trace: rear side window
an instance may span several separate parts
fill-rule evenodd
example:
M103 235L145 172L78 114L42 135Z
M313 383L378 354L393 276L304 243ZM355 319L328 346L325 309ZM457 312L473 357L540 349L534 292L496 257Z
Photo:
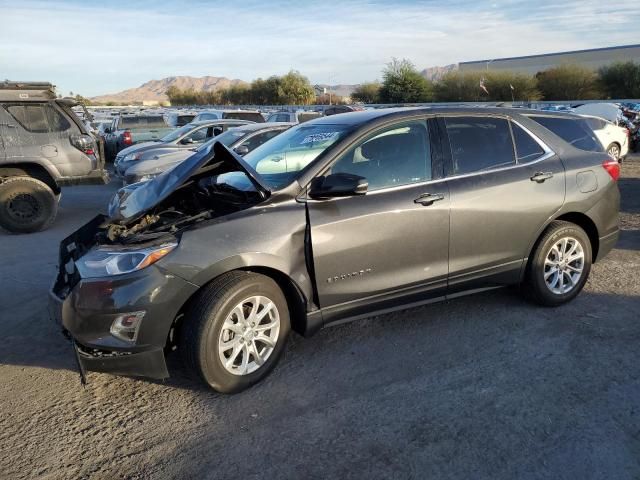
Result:
M585 120L581 119L561 118L557 117L531 116L530 118L550 130L568 143L577 148L582 150L594 152L604 152L603 147L597 139Z
M19 124L28 131L34 133L39 133L62 132L70 128L70 122L59 112L55 108L48 104L35 104L33 105L10 105L5 108Z
M465 174L515 164L514 147L509 126L509 122L505 119L486 117L451 117L445 118L446 128L449 139L453 164L453 174Z
M261 123L265 121L264 117L260 113L256 112L223 112L223 119L232 119L245 120L252 121L257 123Z
M516 151L516 155L518 163L527 163L535 160L545 154L544 150L533 137L526 132L523 128L512 122L512 129Z

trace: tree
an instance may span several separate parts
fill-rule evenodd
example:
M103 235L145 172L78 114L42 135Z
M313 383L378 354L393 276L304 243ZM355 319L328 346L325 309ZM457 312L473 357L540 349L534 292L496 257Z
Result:
M383 82L379 92L381 102L388 103L415 103L432 101L433 96L432 85L419 73L415 67L409 60L405 59L400 60L393 58L383 71Z
M541 96L537 88L536 81L534 77L507 71L452 71L445 74L441 80L436 83L434 87L436 100L443 102L472 101L525 101L538 100ZM487 93L481 87L481 82L485 86Z
M540 72L536 75L538 87L545 100L554 101L579 100L597 99L601 97L598 86L598 77L596 72L581 66L568 64L556 67Z
M78 103L79 104L86 106L88 106L92 104L92 103L89 99L78 94L76 94L74 98Z
M380 100L380 90L381 86L379 82L365 82L365 83L358 85L354 91L351 95L351 97L353 100L365 103L378 103Z
M611 65L603 67L599 70L600 84L602 91L608 98L615 99L628 99L640 97L640 64L629 61L615 63Z
M280 84L278 90L279 103L284 104L289 104L304 105L311 104L315 99L315 92L308 79L296 71L291 71L280 78Z

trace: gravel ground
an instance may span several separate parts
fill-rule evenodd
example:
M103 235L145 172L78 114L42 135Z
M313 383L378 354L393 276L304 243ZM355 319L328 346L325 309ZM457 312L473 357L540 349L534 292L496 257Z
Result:
M58 219L51 230L28 236L0 235L0 255L3 260L0 291L0 380L0 478L308 478L445 478L506 479L521 478L640 479L640 155L623 163L621 224L623 229L618 246L605 260L595 265L585 291L571 304L555 309L538 308L523 302L514 290L502 290L326 329L309 340L292 337L283 361L265 382L241 394L227 397L206 390L183 369L178 358L168 360L172 378L165 382L151 382L91 373L85 390L80 386L70 346L46 316L47 290L54 274L58 241L102 209L117 186L65 189Z

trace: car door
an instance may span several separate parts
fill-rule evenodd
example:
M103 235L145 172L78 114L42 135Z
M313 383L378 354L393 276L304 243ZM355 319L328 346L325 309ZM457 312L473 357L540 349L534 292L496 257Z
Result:
M445 155L445 170L450 197L449 284L450 293L474 287L484 288L518 281L524 259L529 255L529 250L544 224L563 205L565 193L564 167L558 156L522 126L502 116L445 116L438 121L447 137L443 144Z
M365 177L369 185L366 195L307 202L314 270L319 303L323 310L323 321L330 322L333 316L340 317L347 308L352 313L390 307L399 303L415 302L442 295L446 287L448 260L449 196L438 167L433 167L432 154L438 147L430 135L427 121L423 119L398 123L378 129L358 142L332 164L325 175L333 173L348 173Z

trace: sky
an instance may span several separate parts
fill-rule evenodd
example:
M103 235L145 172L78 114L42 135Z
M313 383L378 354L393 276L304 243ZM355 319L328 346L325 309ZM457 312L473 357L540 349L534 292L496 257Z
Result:
M0 0L0 79L51 81L63 95L71 91L87 96L111 93L138 86L149 80L180 75L200 76L209 75L247 80L298 70L314 83L350 84L379 79L383 68L393 57L410 59L419 69L467 61L640 43L640 2L633 0L504 1L452 0L445 2L426 0L343 0L336 2L274 0L156 1L143 0L94 2L87 0L46 1L22 0Z

